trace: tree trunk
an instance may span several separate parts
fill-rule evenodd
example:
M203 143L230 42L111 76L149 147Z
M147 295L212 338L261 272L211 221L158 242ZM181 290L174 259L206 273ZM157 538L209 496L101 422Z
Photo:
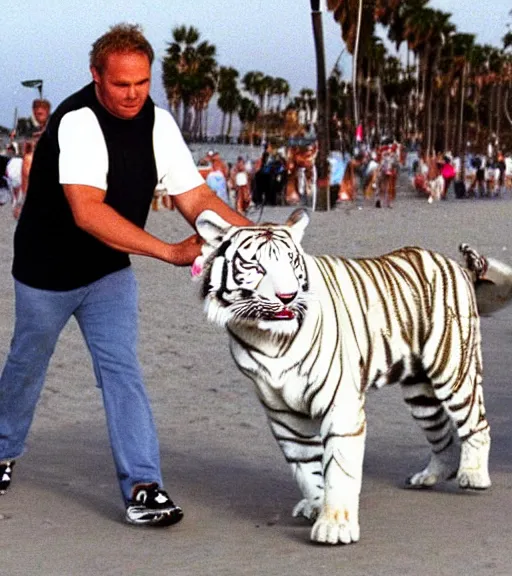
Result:
M225 125L226 119L226 115L223 111L222 115L221 126L221 134L220 134L222 141L224 140L225 132Z
M356 130L359 123L359 105L357 80L358 76L358 58L361 26L363 7L363 0L359 0L358 14L357 23L356 36L353 56L352 75L354 110L354 122Z
M501 109L502 87L501 83L497 85L496 106L496 140L498 144L498 147L500 147L500 143L501 121Z
M420 79L420 74L419 57L415 52L416 81L416 86L414 98L414 129L415 137L418 138L419 126L419 103L420 99L419 95Z
M431 148L431 134L430 130L431 126L430 111L429 109L431 105L432 82L427 82L431 68L430 63L430 49L428 44L422 59L422 101L423 105L422 130L424 148L428 156L430 156L432 151Z
M363 122L364 134L367 135L369 134L369 120L368 122L370 106L371 86L371 76L368 76L365 83L366 88L364 113Z
M317 127L318 153L316 161L317 175L316 198L313 198L313 210L324 211L330 210L329 165L328 159L329 153L329 133L328 118L329 120L327 86L325 68L325 57L321 13L319 10L319 0L311 0L313 33L315 46L317 74Z
M503 103L503 108L505 116L511 126L512 126L512 117L508 109L508 102L509 96L510 84L509 82L509 86L506 88Z
M462 161L463 158L465 158L465 142L463 141L464 109L464 102L466 89L466 85L467 63L464 63L461 80L460 103L458 132L457 143L457 152Z
M232 125L232 124L232 112L228 113L228 124L226 132L226 140L228 143L231 135Z
M434 109L432 116L432 126L431 130L432 136L432 143L435 150L437 146L437 140L438 130L437 130L439 122L440 108L440 102L441 100L438 96L435 100ZM444 147L443 151L444 153L448 150Z
M491 141L492 134L494 131L494 110L495 88L495 84L490 87L489 101L488 114L488 140Z
M445 88L445 97L444 120L444 150L447 151L451 149L450 142L450 135L451 131L450 120L450 87Z
M380 144L381 136L381 105L382 101L381 82L378 76L376 80L377 82L377 91L376 114L376 142Z

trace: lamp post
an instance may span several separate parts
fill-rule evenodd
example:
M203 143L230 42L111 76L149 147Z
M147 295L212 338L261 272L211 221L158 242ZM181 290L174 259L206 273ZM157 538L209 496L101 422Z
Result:
M317 126L318 154L316 163L317 171L316 199L314 199L313 210L326 211L330 210L329 175L329 164L328 160L329 150L329 122L325 60L323 37L323 32L320 8L320 0L310 0L312 15L312 21L315 46L317 69Z
M43 95L43 80L41 79L36 79L34 80L26 80L21 82L21 84L25 87L33 88L37 88L39 93L39 98L42 99Z

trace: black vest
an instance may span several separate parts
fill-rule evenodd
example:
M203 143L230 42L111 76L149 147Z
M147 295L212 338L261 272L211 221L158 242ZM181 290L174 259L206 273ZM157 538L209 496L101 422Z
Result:
M87 107L93 111L101 127L108 151L108 168L106 202L120 214L141 228L145 225L157 180L157 173L153 147L153 129L155 118L154 104L149 97L141 112L132 120L122 120L110 114L98 101L92 83L64 101L54 112L36 147L31 169L26 201L14 236L14 259L12 272L16 280L36 288L51 290L71 290L86 285L131 264L127 254L111 248L77 227L62 187L59 183L59 159L58 130L63 116L71 111Z

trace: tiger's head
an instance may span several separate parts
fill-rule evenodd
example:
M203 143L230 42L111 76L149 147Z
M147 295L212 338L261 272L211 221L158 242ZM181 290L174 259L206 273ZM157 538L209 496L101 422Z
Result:
M299 209L293 212L285 225L261 224L244 227L232 226L215 213L209 210L201 213L196 221L197 231L205 241L203 248L204 266L201 274L203 298L207 315L210 320L223 326L241 325L245 328L267 330L275 334L294 334L299 327L306 310L309 287L303 251L300 242L310 218L305 210Z

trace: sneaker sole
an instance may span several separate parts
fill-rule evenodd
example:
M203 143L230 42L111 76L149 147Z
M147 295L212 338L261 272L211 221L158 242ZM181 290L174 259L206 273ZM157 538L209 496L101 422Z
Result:
M124 516L127 523L134 526L155 527L165 527L173 525L181 521L183 517L183 512L180 508L176 508L170 511L163 512L155 510L147 510L145 514L154 514L154 518L140 519L136 519L130 518L128 515Z

